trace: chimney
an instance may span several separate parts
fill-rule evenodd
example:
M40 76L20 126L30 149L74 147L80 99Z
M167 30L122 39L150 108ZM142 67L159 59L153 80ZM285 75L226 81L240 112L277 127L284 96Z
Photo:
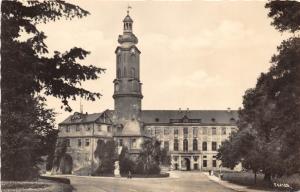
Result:
M83 106L81 102L81 96L80 99L80 104L79 102L80 106L80 113L83 114Z
M231 108L229 106L227 109L228 114L229 113L231 112Z

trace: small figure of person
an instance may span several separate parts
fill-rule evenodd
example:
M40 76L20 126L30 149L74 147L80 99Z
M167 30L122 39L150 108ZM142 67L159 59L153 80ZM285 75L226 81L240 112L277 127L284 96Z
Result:
M130 169L128 173L128 178L131 179L132 177Z

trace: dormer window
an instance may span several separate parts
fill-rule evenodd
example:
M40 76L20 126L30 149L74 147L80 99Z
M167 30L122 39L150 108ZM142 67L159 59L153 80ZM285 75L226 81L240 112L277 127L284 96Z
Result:
M70 132L70 126L67 125L66 128L66 132Z
M159 122L159 118L155 118L155 122Z
M75 112L73 116L71 117L71 121L74 121L82 118L81 115L81 113Z
M235 122L235 120L233 117L231 118L230 119L231 122Z
M217 120L214 118L212 118L211 121L214 122Z

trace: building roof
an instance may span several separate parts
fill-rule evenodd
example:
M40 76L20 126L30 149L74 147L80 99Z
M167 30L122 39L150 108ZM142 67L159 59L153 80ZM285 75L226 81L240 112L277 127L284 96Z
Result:
M221 124L230 124L235 123L235 122L238 118L238 114L236 110L229 110L231 111L223 110L190 110L186 111L176 110L143 110L142 113L142 121L147 124L160 123L189 123L214 124L212 123Z
M235 124L238 119L238 114L237 110L190 110L186 111L178 110L143 110L141 115L141 119L143 123L148 124L156 124L179 123L189 123L210 124ZM59 124L75 124L97 122L101 116L105 114L111 120L115 110L106 110L100 113L86 114L81 114L76 112Z
M76 124L93 123L95 122L108 124L112 123L111 120L112 115L113 115L111 111L107 110L106 110L100 113L91 113L93 114L75 112L73 115L71 115L66 119L62 122L58 124L60 125L67 124Z
M123 20L123 22L133 22L133 21L129 15L127 15Z

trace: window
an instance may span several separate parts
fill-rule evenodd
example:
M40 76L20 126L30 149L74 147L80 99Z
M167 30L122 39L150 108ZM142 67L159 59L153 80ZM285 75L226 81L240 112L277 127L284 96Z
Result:
M66 132L70 132L70 126L66 126Z
M207 160L203 160L203 167L207 167Z
M199 168L198 169L198 164L196 163L194 163L194 170L198 170Z
M164 130L164 135L169 135L169 128L165 127Z
M212 165L213 167L217 167L217 165L216 160L212 160Z
M124 77L128 76L127 75L126 67L124 67L123 76Z
M222 135L226 135L226 127L222 127Z
M207 131L208 133L207 128L208 127L204 127L202 128L203 134L203 135L207 135Z
M212 151L216 151L217 149L217 142L212 142Z
M91 130L91 128L89 124L86 125L86 130L89 131Z
M183 141L183 151L188 151L188 141L189 140L185 139Z
M131 78L135 78L135 68L131 68Z
M69 147L70 147L70 139L66 139L66 146Z
M193 139L193 151L197 151L198 149L198 144L197 139Z
M117 77L118 79L121 78L121 71L119 67L117 70Z
M183 132L184 132L184 136L187 137L188 133L188 128L186 127L184 127Z
M119 54L120 52L119 53L120 49L118 52L117 61L119 65L121 62L121 55Z
M206 154L205 156L204 154L203 158L207 158Z
M123 128L121 127L117 127L117 132L120 133L122 132Z
M97 129L99 132L102 131L101 125L99 125L98 124Z
M78 139L78 147L81 147L82 145L81 139Z
M164 150L165 148L168 152L169 150L169 141L164 141Z
M212 130L212 135L216 135L216 131L217 133L216 128L217 127L213 127Z
M198 128L197 127L193 127L193 136L196 137L197 137L198 133Z
M174 130L174 135L177 139L178 135L178 129L176 127Z
M85 146L89 146L90 144L90 140L89 139L85 139Z
M119 139L119 146L123 146L123 139Z
M109 132L113 131L111 130L111 126L107 126L107 132L111 133Z
M151 135L154 136L155 136L155 127L151 129Z
M158 127L155 127L155 136L158 136L160 133L160 131Z
M202 145L202 149L203 151L207 151L207 142L203 142Z
M117 82L115 85L115 91L118 92L120 87L119 88L119 84Z
M174 151L178 151L178 139L174 139Z
M155 118L155 122L159 122L159 118Z
M80 126L78 125L76 125L76 130L77 132L80 131Z

